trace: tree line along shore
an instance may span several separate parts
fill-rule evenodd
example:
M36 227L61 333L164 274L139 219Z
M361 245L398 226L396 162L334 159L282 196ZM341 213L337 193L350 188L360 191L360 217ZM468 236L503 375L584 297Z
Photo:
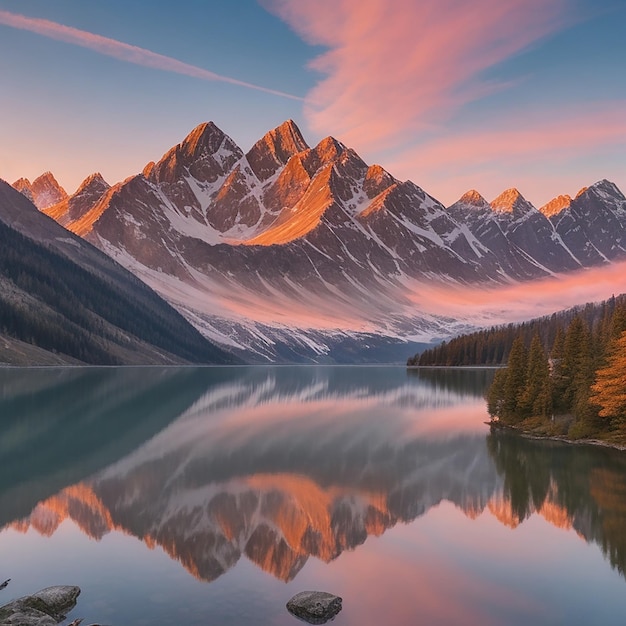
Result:
M440 365L449 366L472 365L507 365L497 371L487 394L487 407L494 426L513 427L523 432L541 436L553 436L572 440L595 439L620 446L626 445L626 296L622 295L598 304L590 304L529 322L491 328L455 338L410 359L408 365Z

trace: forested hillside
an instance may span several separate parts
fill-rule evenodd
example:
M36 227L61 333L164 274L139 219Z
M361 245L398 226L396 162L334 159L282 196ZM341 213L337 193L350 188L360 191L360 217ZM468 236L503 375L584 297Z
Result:
M521 333L515 338L509 355L507 367L498 371L487 396L489 414L503 424L519 426L526 431L564 435L570 438L598 437L626 444L626 304L620 303L594 326L590 326L582 315L575 316L564 331L559 327L553 342L546 351L538 334L534 336L528 348Z
M408 366L453 366L486 365L496 366L506 364L514 341L517 337L521 337L526 346L530 346L533 336L538 335L545 350L549 351L553 345L559 330L564 331L575 317L580 317L590 330L597 333L605 332L610 319L616 310L626 306L626 293L600 303L590 303L527 322L496 326L483 330L457 337L409 358L407 362Z

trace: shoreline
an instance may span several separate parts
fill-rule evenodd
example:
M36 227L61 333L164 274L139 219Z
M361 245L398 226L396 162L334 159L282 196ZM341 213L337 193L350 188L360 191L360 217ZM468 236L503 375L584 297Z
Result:
M587 445L607 448L623 452L626 451L626 445L610 442L599 439L588 439L584 438L578 439L573 439L569 438L564 435L545 435L534 433L513 425L502 424L497 420L491 420L483 423L489 426L492 431L508 431L519 436L527 439L536 440L553 441L573 445Z

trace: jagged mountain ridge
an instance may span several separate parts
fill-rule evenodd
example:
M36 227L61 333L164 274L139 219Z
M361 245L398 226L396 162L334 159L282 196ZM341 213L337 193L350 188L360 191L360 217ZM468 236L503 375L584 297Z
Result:
M69 194L62 188L52 173L47 171L35 179L32 183L27 178L21 178L14 182L12 186L22 193L37 206L38 209L43 210L67 199Z
M601 180L549 218L526 201L517 190L509 190L490 205L475 192L447 208L410 181L400 182L378 165L368 166L356 153L330 136L311 149L291 119L269 132L245 153L213 123L201 124L157 162L148 164L142 173L92 196L65 225L117 259L162 294L206 335L237 350L250 351L260 359L279 360L281 350L294 353L287 360L333 360L332 338L357 342L378 334L394 340L448 335L460 328L449 321L421 315L405 294L407 282L435 279L468 283L527 280L599 264L624 256L622 237L626 199L612 184ZM600 237L579 227L591 210L599 214L594 218L597 228L613 227ZM299 337L294 351L294 329Z
M40 208L40 210L63 226L77 222L108 190L110 186L103 178L100 173L94 173L85 179L80 185L75 193L52 205L44 208Z

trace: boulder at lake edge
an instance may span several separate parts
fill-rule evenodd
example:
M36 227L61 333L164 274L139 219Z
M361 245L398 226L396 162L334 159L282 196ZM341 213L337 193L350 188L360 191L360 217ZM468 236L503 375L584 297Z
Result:
M332 618L340 612L342 608L342 598L326 592L318 591L303 591L293 596L286 604L288 611L297 617L306 621L312 624L323 624Z
M65 614L75 607L77 598L80 593L80 588L76 586L56 586L46 588L32 595L23 597L12 601L0 608L0 626L18 625L23 626L55 626L65 619Z

